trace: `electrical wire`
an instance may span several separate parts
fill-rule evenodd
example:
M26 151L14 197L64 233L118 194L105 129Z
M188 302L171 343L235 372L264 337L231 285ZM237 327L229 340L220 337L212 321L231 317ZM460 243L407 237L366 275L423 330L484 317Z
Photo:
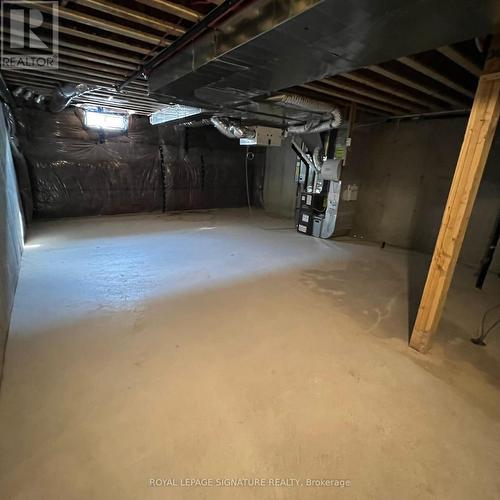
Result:
M496 326L500 324L500 318L495 321L485 330L486 317L495 310L500 308L500 303L492 307L487 310L483 315L480 324L479 333L480 333L479 337L471 338L471 342L477 345L485 346L486 344L484 341L488 335Z
M248 170L248 161L254 160L254 153L249 151L249 146L246 146L245 159L245 171L246 189L247 203L250 216L253 215L250 199L249 179ZM283 227L268 227L257 225L260 229L267 230L278 231L291 230L295 230L295 226Z
M248 173L248 160L254 158L254 154L249 152L249 146L246 146L245 161L245 170L246 186L246 190L247 202L250 216L252 213L252 211L250 199L249 180ZM251 154L251 158L250 157Z

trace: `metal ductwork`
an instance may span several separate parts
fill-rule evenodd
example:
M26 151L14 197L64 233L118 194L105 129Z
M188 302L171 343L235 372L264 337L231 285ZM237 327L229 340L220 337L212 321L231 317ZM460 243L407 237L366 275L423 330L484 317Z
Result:
M210 119L206 118L203 119L185 122L175 125L178 127L198 128L207 126L211 125L211 123Z
M181 104L170 104L150 115L150 122L152 125L156 125L164 123L181 124L188 118L192 119L189 121L198 121L193 118L198 115L203 115L204 111L202 108L186 106Z
M338 109L334 109L329 119L322 121L310 121L303 125L295 126L291 126L287 128L287 132L291 134L303 134L318 133L326 131L340 127L342 120L340 111Z
M295 94L286 93L268 98L267 101L282 105L286 107L296 108L313 112L326 113L332 113L338 111L336 107L328 103L314 99Z
M304 110L313 113L322 113L330 115L327 119L316 119L308 120L304 125L299 125L289 126L286 131L290 134L300 134L317 133L337 128L341 125L342 121L340 110L331 104L320 101L299 95L293 94L280 94L280 95L269 98L268 101L287 107Z
M71 102L75 98L99 88L99 87L90 85L83 83L78 84L68 83L53 90L50 105L50 110L53 112L62 112Z
M24 93L26 89L24 87L20 86L19 86L12 92L12 96L15 98L17 98L21 97Z
M321 154L322 150L323 149L318 146L314 149L312 156L312 158L313 164L316 170L321 171L324 162L323 157Z
M212 117L210 121L215 128L224 135L229 138L234 139L253 139L255 136L255 129L239 124L223 118L216 117Z
M45 100L45 96L40 94L36 94L32 89L26 89L25 87L19 86L12 92L12 96L16 99L25 101L25 104L33 104L40 108L44 107Z
M45 96L41 95L37 95L34 100L35 104L40 107L42 107L45 101Z
M26 101L30 101L35 96L35 92L33 91L34 90L28 89L22 94L22 98Z
M248 57L261 59L263 63L266 58L260 57L263 52L253 50L243 57L237 55L249 48L264 34L280 29L292 20L304 14L317 5L322 4L324 0L256 0L250 1L228 0L214 11L221 10L221 15L213 19L200 34L198 31L193 39L181 40L174 46L164 49L164 53L157 57L149 77L149 87L151 94L171 95L186 101L204 102L202 106L234 103L243 101L253 93L246 91L245 86L237 85L229 87L225 83L227 78L238 76L249 79L253 82L261 77L262 73L249 72L247 63ZM261 89L262 85L255 87L251 86L255 89ZM190 37L189 31L184 37ZM269 90L267 83L264 90ZM255 95L261 94L260 90Z
M500 16L496 0L441 0L437 10L435 0L391 0L387 1L321 0L254 0L250 2L233 1L229 11L229 0L219 6L228 5L224 16L213 20L194 36L188 31L186 35L189 39L166 48L156 60L153 68L147 68L150 95L170 99L174 96L182 103L224 113L225 109L251 112L255 103L276 92L334 75L476 37L480 33L495 33ZM320 128L332 126L325 123Z

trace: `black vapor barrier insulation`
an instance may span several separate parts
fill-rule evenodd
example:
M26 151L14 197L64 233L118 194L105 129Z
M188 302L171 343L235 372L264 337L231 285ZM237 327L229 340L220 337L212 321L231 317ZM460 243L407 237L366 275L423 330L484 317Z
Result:
M30 177L26 160L19 147L18 134L18 123L13 111L15 108L15 103L12 96L0 74L0 102L7 127L9 142L15 168L18 188L21 199L21 205L25 223L29 223L33 215L33 206Z
M24 109L20 114L23 126L22 146L29 165L33 190L34 212L36 217L59 217L158 211L168 211L246 206L245 148L240 146L236 140L227 139L211 127L191 128L167 126L151 126L147 118L131 115L127 133L102 133L84 128L82 110L74 107L57 114L52 114L34 109ZM255 150L255 159L248 163L250 190L252 194L256 168L261 171L264 160L264 151Z
M179 127L159 127L162 154L165 164L165 196L166 210L183 210L197 208L220 208L244 206L247 202L246 196L245 147L240 146L238 141L226 138L212 127L208 126L199 128ZM249 183L251 192L252 190L254 168L261 167L265 157L263 151L256 155L249 168Z
M157 133L144 118L131 116L127 133L101 133L83 127L81 109L71 109L55 115L36 110L23 110L22 118L26 131L23 142L23 149L30 167L33 192L35 217L55 217L109 214L161 210L163 203L162 183Z

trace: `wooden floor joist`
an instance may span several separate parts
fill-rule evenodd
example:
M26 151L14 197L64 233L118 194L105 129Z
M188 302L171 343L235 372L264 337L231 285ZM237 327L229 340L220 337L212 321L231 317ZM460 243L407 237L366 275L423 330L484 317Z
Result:
M410 346L421 352L426 352L430 347L437 329L464 237L468 222L495 133L500 113L500 36L496 35L493 41L484 72L480 79L474 100L448 198L428 275L410 342Z

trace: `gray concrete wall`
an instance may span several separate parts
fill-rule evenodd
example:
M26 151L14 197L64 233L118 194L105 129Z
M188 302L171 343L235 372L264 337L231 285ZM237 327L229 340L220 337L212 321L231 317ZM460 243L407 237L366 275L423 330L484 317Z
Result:
M467 122L465 118L393 123L355 129L354 134L350 168L354 170L360 180L359 202L352 234L372 241L386 241L387 243L428 253L433 251L444 208ZM500 134L497 133L471 217L460 258L463 263L478 266L486 247L500 209ZM492 270L500 270L500 259L497 254Z
M467 122L466 117L385 124L354 129L348 164L344 169L342 177L344 183L355 183L359 185L359 197L354 214L350 214L349 223L353 220L353 228L350 234L372 241L384 241L390 244L431 254L433 250ZM500 133L497 132L469 224L460 258L461 262L478 267L500 210ZM264 190L264 204L267 212L293 218L296 192L295 173L295 155L287 142L282 148L267 148ZM491 269L500 272L500 251L498 251Z
M2 369L3 359L3 354L9 326L11 312L19 273L23 244L23 224L16 178L2 106L0 106L0 374Z
M264 191L263 197L265 210L272 214L293 218L296 199L296 192L297 186L295 180L296 156L290 145L291 140L287 139L281 147L270 147L266 148L266 163L265 168Z

